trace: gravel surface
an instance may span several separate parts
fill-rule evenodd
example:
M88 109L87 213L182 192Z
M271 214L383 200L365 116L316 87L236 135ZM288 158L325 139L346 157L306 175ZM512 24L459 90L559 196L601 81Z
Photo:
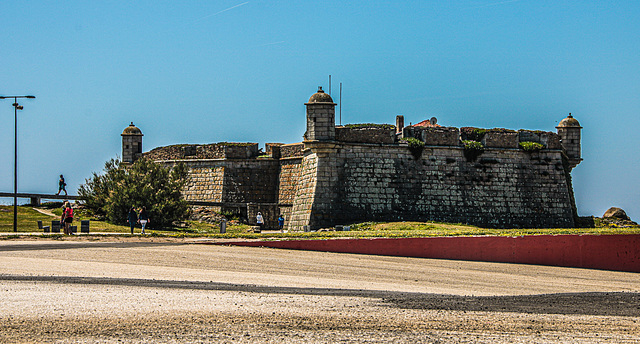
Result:
M206 245L183 239L133 238L78 238L59 240L0 240L0 343L56 342L61 343L256 343L564 343L640 343L640 274L583 269L345 254Z

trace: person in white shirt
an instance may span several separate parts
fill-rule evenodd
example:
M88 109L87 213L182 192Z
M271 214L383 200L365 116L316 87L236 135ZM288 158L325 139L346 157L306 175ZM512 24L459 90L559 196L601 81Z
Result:
M259 212L258 211L256 218L257 224L260 228L261 231L263 229L264 221L262 214Z

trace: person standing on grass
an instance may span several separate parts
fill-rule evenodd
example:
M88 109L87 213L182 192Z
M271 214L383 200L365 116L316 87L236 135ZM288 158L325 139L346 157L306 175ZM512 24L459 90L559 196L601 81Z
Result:
M141 225L142 229L142 234L145 234L145 228L147 223L150 222L149 217L147 212L146 207L143 206L140 211L139 216L139 221Z
M127 221L129 224L131 229L131 233L133 236L134 232L134 227L135 225L138 221L138 217L136 211L134 207L131 207L129 212L128 215Z
M63 176L61 173L59 181L59 189L56 195L59 195L61 191L64 191L66 197L67 193L66 188L66 184Z
M62 205L62 210L60 222L60 227L65 235L68 234L66 230L66 228L64 224L65 218L65 214L66 208L68 201L64 201Z
M64 226L64 232L67 236L72 234L70 228L71 225L73 221L73 210L69 202L66 202L66 207L63 212Z

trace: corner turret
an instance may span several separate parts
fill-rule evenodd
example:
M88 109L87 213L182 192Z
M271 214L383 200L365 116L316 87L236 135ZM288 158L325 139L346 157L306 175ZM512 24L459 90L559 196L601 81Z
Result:
M331 141L335 140L335 104L330 95L324 92L320 86L318 92L312 95L307 103L305 103L306 107L307 130L304 137L304 141Z
M569 113L568 117L561 121L556 128L558 134L561 138L562 146L568 158L570 167L571 169L575 167L583 160L581 157L581 130L582 128L577 120Z
M132 122L128 127L124 129L123 133L121 134L122 138L122 163L131 163L135 162L138 158L142 156L142 137L143 135L140 129L138 128Z

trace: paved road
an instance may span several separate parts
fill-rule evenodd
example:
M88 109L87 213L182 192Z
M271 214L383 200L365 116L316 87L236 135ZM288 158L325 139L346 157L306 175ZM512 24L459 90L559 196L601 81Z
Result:
M0 329L0 342L66 341L73 342L324 342L540 342L640 342L640 274L568 268L375 256L205 245L189 241L148 238L103 238L95 241L84 239L62 240L0 241L0 322L7 325Z

